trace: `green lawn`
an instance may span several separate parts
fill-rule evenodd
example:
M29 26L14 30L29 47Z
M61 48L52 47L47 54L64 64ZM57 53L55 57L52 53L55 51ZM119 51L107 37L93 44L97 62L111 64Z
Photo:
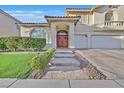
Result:
M32 57L36 55L37 54L33 54L33 53L31 54L0 54L0 78L26 78L29 73L31 70L30 64Z

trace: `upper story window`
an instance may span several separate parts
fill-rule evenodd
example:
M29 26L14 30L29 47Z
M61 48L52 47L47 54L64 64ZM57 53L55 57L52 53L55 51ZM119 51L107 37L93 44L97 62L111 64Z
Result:
M30 37L41 38L45 38L46 36L46 30L45 30L41 28L33 28L30 32Z
M105 16L105 21L113 21L114 20L113 11L110 11L106 13Z

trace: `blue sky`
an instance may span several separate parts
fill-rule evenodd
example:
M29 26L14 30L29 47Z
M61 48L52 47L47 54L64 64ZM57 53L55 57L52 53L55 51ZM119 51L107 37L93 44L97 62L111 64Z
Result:
M13 5L9 6L11 5L4 6L6 5L2 6L1 4L0 9L1 9L13 16L22 21L23 22L46 22L46 20L44 18L45 15L54 16L61 16L65 15L65 9L68 8L91 8L95 6L92 5L62 5L64 6L60 5L56 6L58 5L47 5L49 6L45 5L21 5L11 6Z

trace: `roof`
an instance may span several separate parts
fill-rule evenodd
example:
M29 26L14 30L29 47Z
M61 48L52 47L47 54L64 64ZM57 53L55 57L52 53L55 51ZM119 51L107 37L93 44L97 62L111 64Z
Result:
M91 8L66 8L66 10L91 10Z
M71 14L76 13L81 13L88 14L92 14L92 8L66 8L66 15L69 15L71 12Z
M16 23L22 26L41 26L45 27L49 26L48 23Z
M107 5L99 5L97 6L96 6L92 8L66 8L66 13L70 12L74 13L72 12L81 12L88 13L92 13L98 9L102 8L103 7Z
M90 10L95 11L96 10L104 7L108 5L98 5L94 7Z
M45 18L81 18L81 16L45 16Z
M50 23L53 21L73 21L75 23L79 22L77 21L82 17L80 16L45 16L45 17L49 24Z
M14 20L20 23L22 23L22 22L9 14L4 11L0 9L0 12L5 15Z
M21 24L48 24L46 23L18 23Z

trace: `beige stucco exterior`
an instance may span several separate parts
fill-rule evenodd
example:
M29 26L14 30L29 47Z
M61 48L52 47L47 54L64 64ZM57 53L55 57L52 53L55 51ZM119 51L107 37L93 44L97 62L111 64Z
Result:
M61 31L66 31L68 34L68 48L124 48L124 6L114 5L106 5L102 6L96 6L95 8L87 9L70 8L66 10L65 16L45 16L45 18L47 21L47 23L21 23L14 19L9 17L4 14L0 14L0 36L2 37L9 36L13 36L30 37L30 33L34 28L38 28L46 31L46 35L43 37L41 38L46 38L47 48L51 47L56 48L57 48L57 32L63 30ZM103 41L103 45L99 45L102 44Z
M13 36L20 36L20 30L18 26L17 27L17 23L19 23L21 22L17 20L12 17L3 11L0 10L0 37L4 37Z

